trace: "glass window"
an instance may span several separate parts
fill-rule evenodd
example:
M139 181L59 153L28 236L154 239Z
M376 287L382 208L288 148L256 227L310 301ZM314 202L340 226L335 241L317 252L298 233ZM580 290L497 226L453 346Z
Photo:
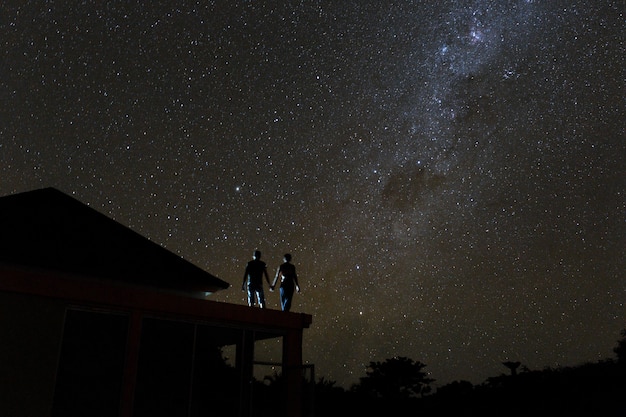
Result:
M142 330L134 408L134 417L187 416L189 411L190 392L192 372L194 337L194 324L184 322L145 318L142 324Z
M54 396L52 417L113 417L119 414L120 402L129 318L125 315L81 310L67 310Z

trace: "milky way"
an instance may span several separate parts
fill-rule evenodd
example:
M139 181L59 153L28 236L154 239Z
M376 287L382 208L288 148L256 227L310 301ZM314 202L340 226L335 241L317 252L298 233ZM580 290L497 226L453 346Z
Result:
M50 186L64 191L232 284L231 288L213 296L213 300L245 304L244 294L239 290L245 264L257 247L273 271L286 251L292 253L304 291L295 298L293 310L313 314L313 326L305 332L305 361L316 364L316 374L346 386L358 381L368 363L402 355L423 362L439 384L463 378L477 383L506 371L501 362L514 359L533 369L607 359L626 324L626 247L624 53L624 2L464 1L432 2L321 1L267 2L253 1L99 2L9 1L0 6L1 59L0 74L0 196ZM269 295L269 308L279 308L276 293Z

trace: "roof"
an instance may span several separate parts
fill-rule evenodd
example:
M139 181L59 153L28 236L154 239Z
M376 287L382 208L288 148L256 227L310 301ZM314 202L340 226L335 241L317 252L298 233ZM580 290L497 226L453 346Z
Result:
M230 287L230 285L134 231L75 199L53 188L46 188L0 198L0 263L47 269L63 272L170 290L189 292L212 292Z

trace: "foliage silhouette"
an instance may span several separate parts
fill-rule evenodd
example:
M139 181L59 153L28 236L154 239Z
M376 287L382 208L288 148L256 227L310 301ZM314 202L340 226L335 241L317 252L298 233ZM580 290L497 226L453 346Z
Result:
M617 357L618 362L619 362L626 365L626 329L625 329L621 331L621 333L622 339L617 342L618 344L613 350Z
M424 364L405 357L395 357L382 362L371 362L367 370L367 376L360 378L360 384L354 387L357 392L365 393L374 397L379 398L392 400L413 398L430 391L429 384L435 381L427 377L427 373L423 372Z
M505 366L511 371L511 375L513 376L517 374L517 369L521 364L521 362L517 361L515 362L509 361L505 362L503 362L504 367Z
M519 362L504 363L512 372L489 378L481 385L473 385L468 381L456 381L440 387L433 393L429 393L431 381L422 370L426 365L407 358L393 358L382 362L371 362L366 375L348 391L335 386L334 382L322 379L316 385L316 414L330 417L350 415L369 416L391 415L398 416L453 416L457 415L482 417L501 416L540 416L573 417L595 415L626 416L626 403L623 398L626 387L626 331L625 329L614 351L618 360L609 359L593 363L587 363L572 367L546 368L542 370L531 370L523 366L518 373Z

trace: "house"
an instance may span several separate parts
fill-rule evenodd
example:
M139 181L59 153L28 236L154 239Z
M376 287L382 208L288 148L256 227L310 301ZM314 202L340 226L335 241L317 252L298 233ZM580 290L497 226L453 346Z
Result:
M257 415L254 390L255 342L273 338L282 342L281 368L285 387L279 398L273 398L275 415L302 416L303 330L313 322L310 315L210 301L206 295L227 289L230 285L117 222L56 189L47 188L0 198L0 415L17 417L36 416L122 416L242 416ZM221 356L223 347L233 347L234 365L227 365Z

